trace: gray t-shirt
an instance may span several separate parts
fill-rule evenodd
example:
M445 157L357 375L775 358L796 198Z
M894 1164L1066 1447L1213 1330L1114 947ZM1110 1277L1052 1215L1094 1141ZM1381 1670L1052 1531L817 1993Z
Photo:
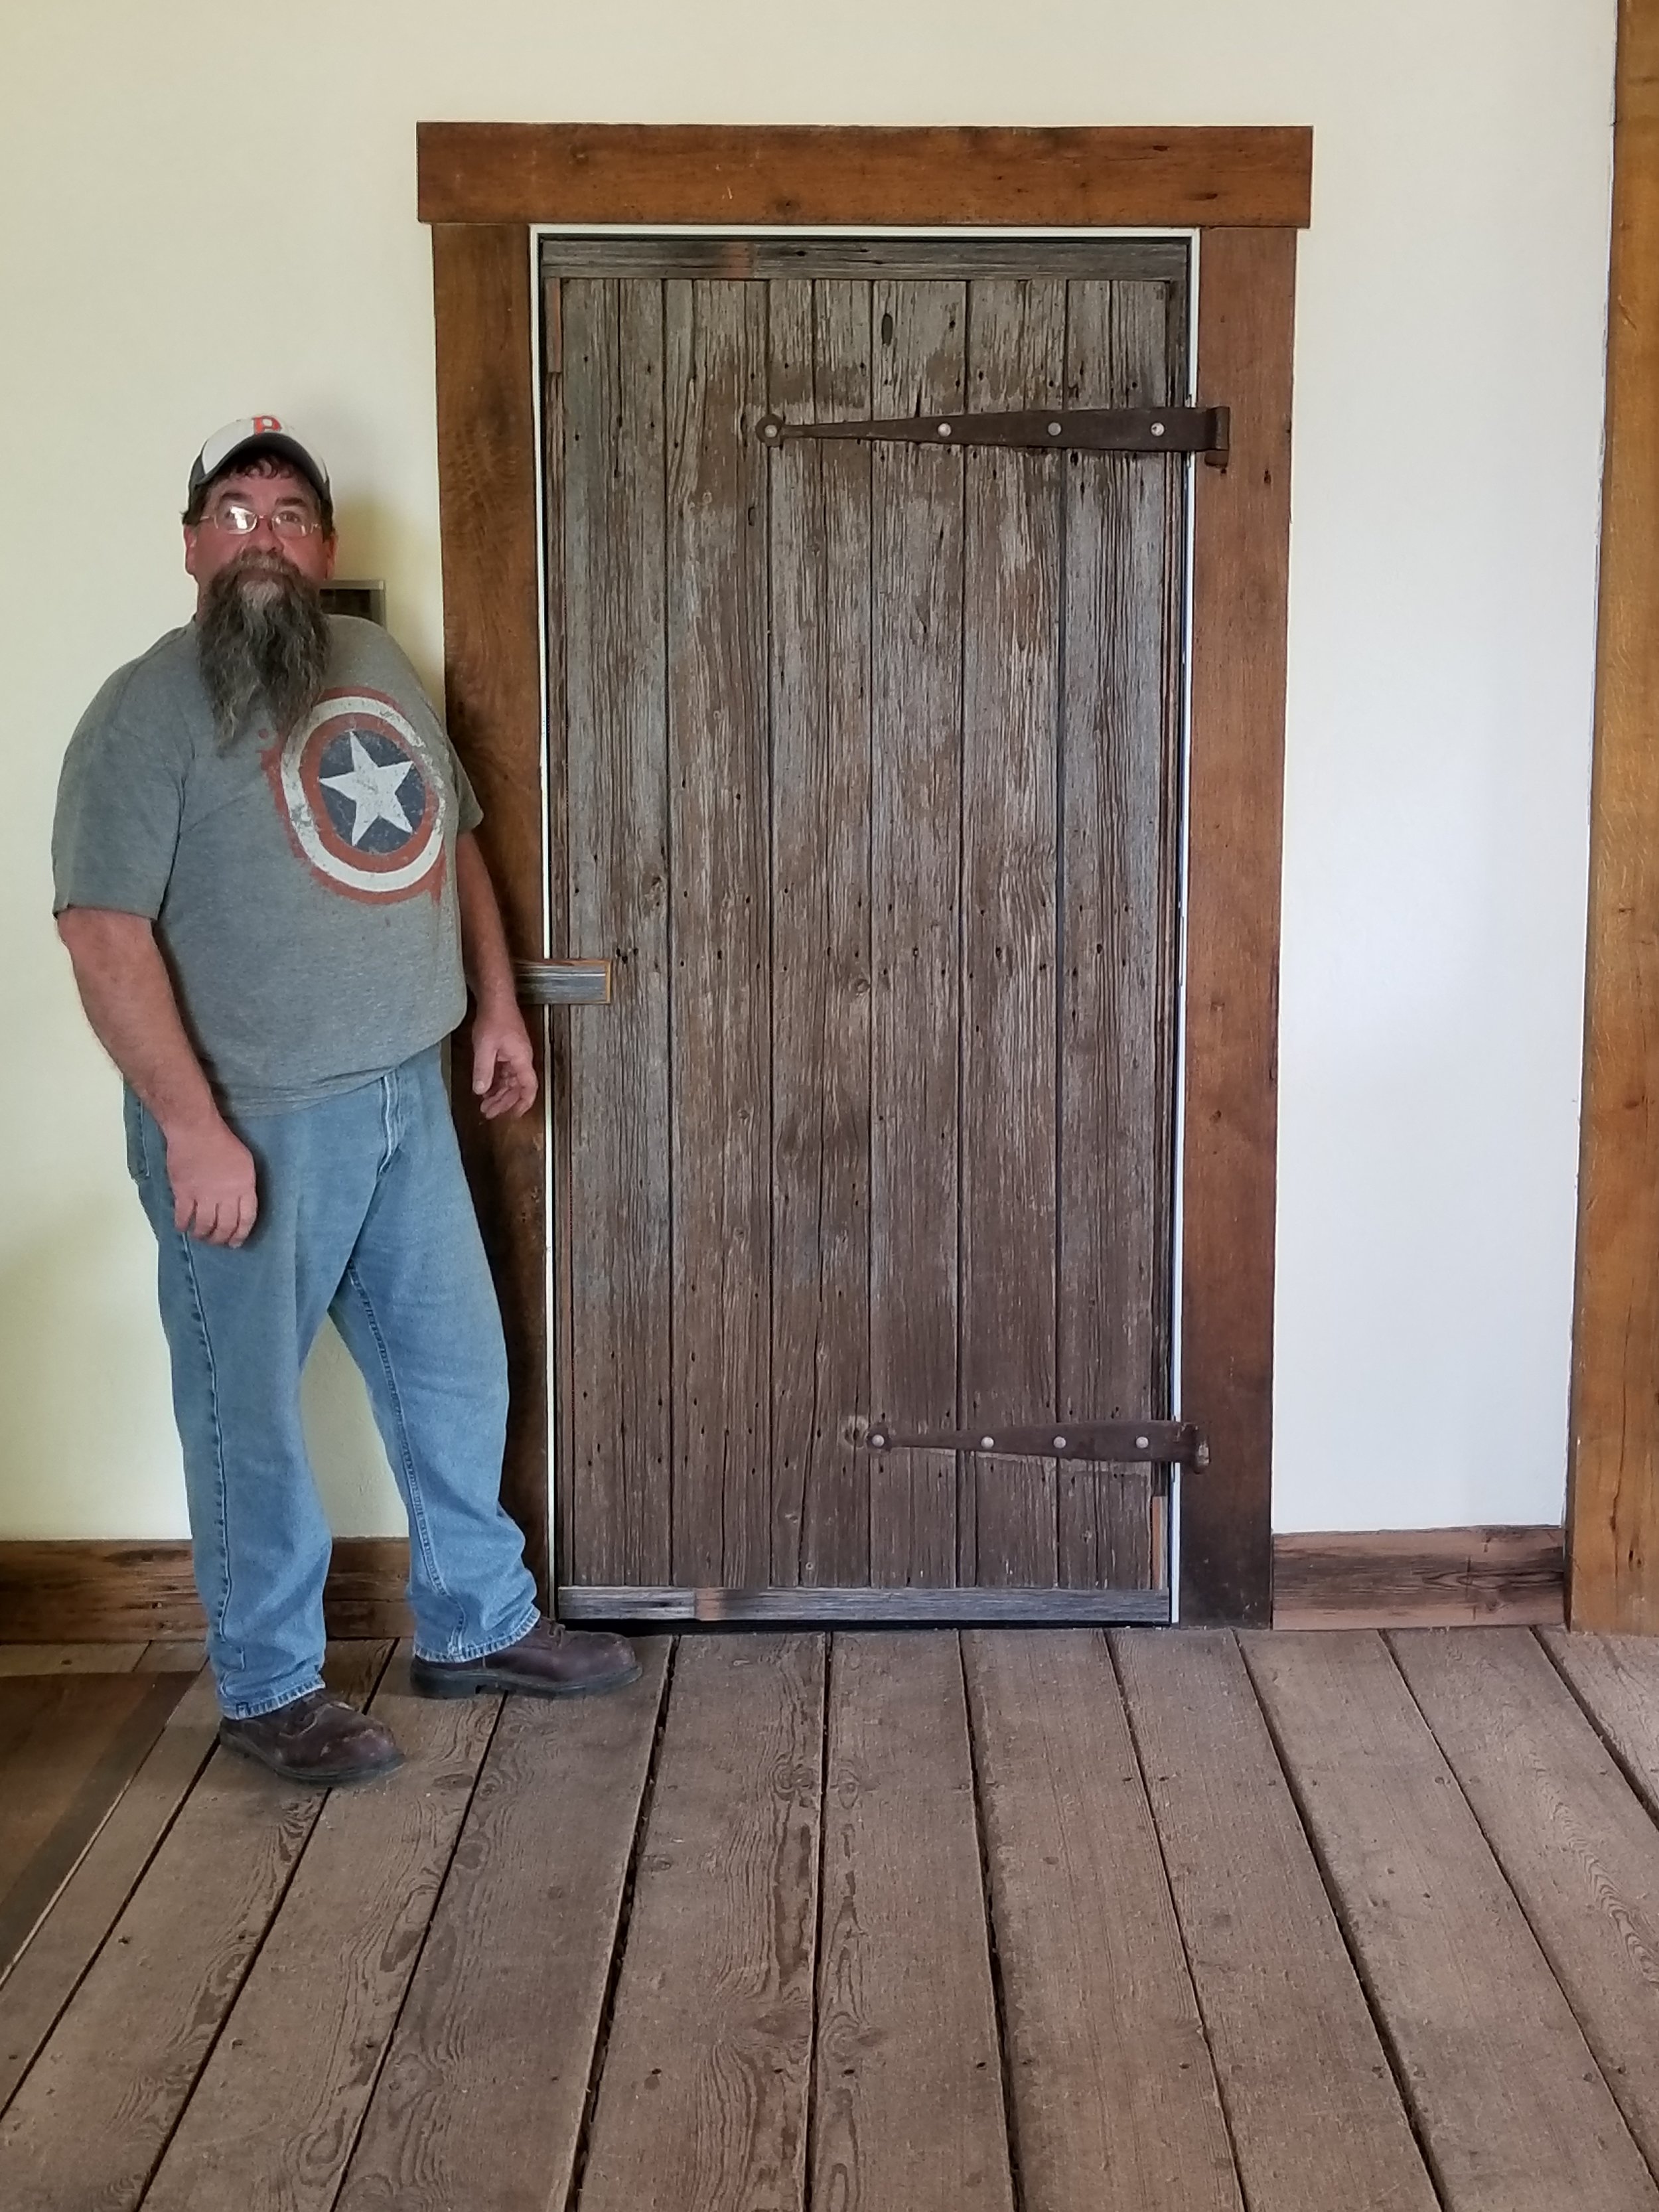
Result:
M265 724L247 726L230 747L218 741L199 671L194 625L173 632L106 683L75 732L63 769L53 837L55 904L121 910L152 918L191 1036L223 1104L234 1116L287 1110L365 1083L448 1034L465 1011L454 879L454 838L482 818L475 796L405 656L377 624L333 616L327 686L316 708L283 741Z

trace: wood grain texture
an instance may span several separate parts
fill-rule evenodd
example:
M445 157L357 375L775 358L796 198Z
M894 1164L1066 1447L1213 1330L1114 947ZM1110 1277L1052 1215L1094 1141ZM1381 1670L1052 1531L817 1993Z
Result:
M1620 0L1618 23L1607 401L1591 835L1587 1004L1569 1477L1570 1622L1577 1629L1659 1632L1659 1140L1653 1107L1659 1086L1659 855L1654 836L1659 799L1659 545L1652 523L1659 499L1659 15L1647 0Z
M1542 1644L1655 1819L1659 1820L1659 1644L1641 1635L1606 1635L1566 1632L1558 1627L1541 1632Z
M566 282L558 287L559 358L547 436L560 441L562 644L567 698L563 752L568 873L555 900L567 899L570 947L615 963L612 1005L569 1019L563 1048L568 1071L569 1146L562 1192L569 1249L570 1353L563 1384L573 1436L566 1479L567 1582L662 1581L671 1573L671 1309L669 781L664 641L665 419L662 286L653 282Z
M963 939L960 1389L963 1425L986 1429L1047 1419L1055 1404L1057 790L1060 624L1059 508L1065 456L989 448L964 452L965 501L963 735ZM1060 404L1064 396L1066 285L1034 279L985 281L969 288L967 402L976 411ZM964 1462L974 1526L963 1531L960 1579L989 1584L1052 1584L1058 1580L1055 1462L975 1454Z
M0 1543L0 1673L7 1645L47 1644L70 1638L196 1642L204 1634L205 1623L193 1580L189 1542L126 1543L96 1540L34 1540ZM410 1622L404 1594L409 1571L406 1539L337 1539L323 1601L329 1634L337 1641L388 1638L408 1632Z
M369 1709L394 1732L406 1764L374 1789L330 1793L278 1916L242 1987L143 2198L146 2212L220 2212L228 2199L250 2212L330 2212L392 2033L501 1704L490 1698L434 1703L410 1694L404 1657L393 1662Z
M772 1583L863 1583L870 1573L870 1457L858 1448L856 1424L870 1406L871 833L871 448L799 441L768 457L771 771L771 1327ZM769 409L794 419L867 418L871 410L872 305L868 283L774 282L769 287Z
M581 2189L581 2212L798 2212L803 2199L817 1899L823 1658L821 1638L758 1637L688 1641L680 1645Z
M1578 2023L1424 1719L1379 1636L1354 1634L1253 1636L1243 1640L1247 1659L1384 2032L1448 2212L1550 2212L1569 2202L1580 2212L1630 2212L1659 2204L1659 2192L1595 2062Z
M1273 1626L1279 1628L1559 1625L1563 1604L1563 1546L1560 1528L1541 1526L1279 1534L1273 1539Z
M482 804L480 835L515 957L544 957L541 738L542 714L529 236L522 226L433 229L438 464L445 618L445 689L447 729ZM547 1432L546 1152L543 1111L485 1122L464 1083L453 1090L459 1133L507 1328L510 1407L501 1499L526 1534L526 1557L545 1605L550 1595ZM530 1024L542 1080L546 1081L545 1017Z
M10 2212L62 2212L66 2205L95 2204L104 2212L137 2206L153 2163L169 2136L316 1823L325 1793L283 1784L248 1760L221 1750L195 1787L118 1922L0 2119L0 2199ZM371 1692L390 1647L368 1644L335 1651L330 1668L333 1686L361 1704ZM72 2111L76 2125L65 2129L61 2116Z
M769 902L766 614L766 459L753 429L766 407L767 339L764 288L672 282L665 288L669 406L667 579L673 1022L672 1040L674 1574L677 1580L763 1587L769 1572L770 1231Z
M1331 2212L1334 2206L1388 2206L1390 2212L1437 2212L1437 2199L1390 2077L1389 2064L1232 1635L1194 1630L1176 1635L1121 1632L1112 1642L1246 2197L1255 2212Z
M1438 1629L1398 1632L1389 1639L1394 1655L1567 1998L1614 2099L1650 2167L1659 2164L1659 1832L1534 1638L1522 1629L1472 1638Z
M670 1650L661 1639L641 1644L642 1678L626 1690L556 1707L519 1697L507 1699L422 1954L338 2199L338 2212L448 2212L474 2203L492 2212L545 2212L567 2203L629 1860Z
M1304 129L919 129L428 123L416 125L420 218L428 223L652 222L1060 225L1304 224L1309 221L1312 134Z
M1243 2212L1226 2128L1151 1814L1107 1645L1097 1632L964 1637L1024 2203L1059 2212Z
M1184 469L1162 459L1072 453L1065 463L1060 721L1060 908L1056 1248L1058 1413L1067 1419L1156 1418L1169 1406L1181 713ZM1069 407L1155 406L1184 398L1184 364L1170 285L1074 282L1067 287L1065 401ZM1163 1569L1150 1541L1154 1474L1143 1466L1097 1471L1064 1465L1057 1474L1059 1579L1066 1585L1146 1587Z
M50 1643L0 1644L0 1677L48 1675L58 1674L119 1674L137 1668L149 1646L142 1639L136 1642Z
M152 1852L169 1826L212 1749L219 1715L210 1679L204 1672L188 1685L147 1758L18 1957L0 1981L0 2110L3 2108L121 1911Z
M1294 230L1206 230L1200 246L1199 401L1231 407L1232 448L1228 468L1194 471L1186 980L1181 1413L1206 1430L1212 1463L1182 1486L1182 1620L1267 1624L1273 1585L1270 1500L1277 1100L1277 1013L1290 497L1291 407L1296 240Z
M823 1873L811 2203L849 2209L904 2206L908 2212L1012 2211L1012 2190L961 1662L955 1635L838 1637L832 1651L824 1803Z
M957 1264L960 971L959 945L963 482L957 457L916 447L880 444L872 450L872 935L870 1417L902 1430L954 1429L957 1418ZM871 289L874 332L872 411L883 418L927 410L960 410L965 398L966 285L956 283L877 282ZM878 1585L947 1585L957 1581L959 1469L954 1454L884 1452L871 1470L871 1580Z
M0 1978L19 1954L143 1764L185 1686L181 1676L141 1675L130 1671L125 1674L10 1677L0 1682Z

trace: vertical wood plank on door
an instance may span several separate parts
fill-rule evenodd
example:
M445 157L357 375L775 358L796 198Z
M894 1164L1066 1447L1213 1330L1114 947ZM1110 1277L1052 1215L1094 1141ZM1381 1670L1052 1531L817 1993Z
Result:
M961 762L963 487L960 456L905 444L878 444L872 452L872 1030L870 1414L901 1431L954 1429L957 1418ZM878 282L872 288L872 413L882 419L928 410L960 410L964 398L966 286L957 282ZM951 1585L957 1578L958 1463L952 1454L896 1451L874 1455L871 1470L871 1580L879 1585Z
M101 2212L131 2212L186 2100L318 1820L325 1794L280 1780L228 1751L219 1751L202 1776L120 1918L0 2121L0 2201L9 2212L64 2212L65 2206L97 2205ZM367 1699L391 1650L387 1644L355 1644L332 1657L330 1685L360 1705Z
M772 1054L772 1583L850 1586L869 1580L869 1471L854 1424L869 1408L870 1144L870 447L853 442L790 441L769 454L771 669L773 994ZM870 288L864 283L775 282L770 285L770 409L793 420L867 417L870 407Z
M1243 2212L1224 2119L1153 1824L1107 1645L1096 1632L999 1632L963 1638L973 1715L1024 2202L1045 2212Z
M1389 2212L1437 2212L1437 2200L1396 2091L1382 2046L1234 1638L1230 1633L1119 1632L1111 1639L1227 2118L1246 2202L1254 2212L1334 2212L1334 2208L1389 2207Z
M1180 672L1179 574L1182 465L1174 459L1073 453L1066 457L1060 721L1060 946L1058 1070L1058 1411L1068 1419L1156 1418L1167 1410L1172 1111L1175 848ZM1168 356L1168 287L1146 283L1075 282L1068 289L1066 396L1070 407L1154 406L1172 402L1174 367ZM1061 1465L1058 1492L1060 1582L1070 1587L1146 1587L1152 1579L1150 1469L1127 1466L1097 1471Z
M799 2212L804 2202L808 2070L811 2032L822 1753L823 1648L820 1638L757 1636L686 1640L680 1644L580 2192L581 2212Z
M667 550L672 1031L674 1581L688 1585L764 1586L769 1573L770 1157L765 455L753 431L766 404L766 300L763 283L671 281L665 286L668 456Z
M1012 2212L1012 2183L961 1664L956 1635L935 1632L912 1635L838 1635L833 1647L824 1810L823 1882L811 2203L815 2205L926 2212Z
M1046 1419L1054 1412L1055 1340L1056 752L1060 600L1058 514L1064 457L989 447L965 452L964 626L963 721L963 942L961 1356L963 1425L973 1430ZM980 411L1057 404L1064 391L1066 284L1038 280L979 280L969 288L968 403ZM975 1499L974 1558L961 1561L964 1583L1053 1586L1058 1577L1055 1463L986 1455L969 1462Z
M563 575L566 637L568 925L572 954L614 961L613 1003L568 1014L569 1168L562 1198L569 1238L570 1359L564 1392L574 1431L567 1486L568 1582L612 1584L664 1584L671 1577L668 805L662 551L665 511L662 288L656 280L565 280L562 287Z
M1448 2212L1654 2212L1659 2195L1566 1999L1407 1685L1375 1632L1249 1635L1243 1645L1379 2019L1389 2037Z

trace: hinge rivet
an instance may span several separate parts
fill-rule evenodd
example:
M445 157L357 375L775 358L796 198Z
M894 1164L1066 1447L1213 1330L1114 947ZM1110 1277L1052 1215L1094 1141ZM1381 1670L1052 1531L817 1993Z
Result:
M994 1448L994 1437L985 1436L980 1440L980 1448L983 1449L990 1449Z
M1162 437L1164 434L1165 427L1163 422L1155 421L1151 426L1152 435Z
M1066 1440L1064 1436L1056 1436L1053 1440L1054 1449L1060 1450L1066 1449Z
M1145 1436L1137 1436L1136 1443L1138 1449L1149 1449L1149 1438Z
M948 439L952 434L952 427L949 422L941 422L938 427L938 432L940 437Z
M1048 426L1049 434L1054 436L1058 436L1062 434L1063 425L1059 422L1051 422Z

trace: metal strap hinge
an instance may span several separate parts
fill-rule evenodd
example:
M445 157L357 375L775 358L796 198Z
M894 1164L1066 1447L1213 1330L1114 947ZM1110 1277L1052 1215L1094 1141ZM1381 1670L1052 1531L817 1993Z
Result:
M1212 465L1225 467L1230 445L1230 409L1223 406L1207 408L1036 410L945 416L930 415L883 421L789 422L776 415L763 416L757 427L757 436L769 447L801 439L906 442L939 447L998 447L1031 449L1200 453Z
M1170 1420L1067 1423L1060 1420L1046 1426L998 1426L991 1430L899 1434L878 1425L870 1428L864 1439L866 1448L877 1451L903 1449L981 1453L1115 1463L1177 1464L1199 1469L1209 1465L1208 1445L1201 1431L1194 1424Z

